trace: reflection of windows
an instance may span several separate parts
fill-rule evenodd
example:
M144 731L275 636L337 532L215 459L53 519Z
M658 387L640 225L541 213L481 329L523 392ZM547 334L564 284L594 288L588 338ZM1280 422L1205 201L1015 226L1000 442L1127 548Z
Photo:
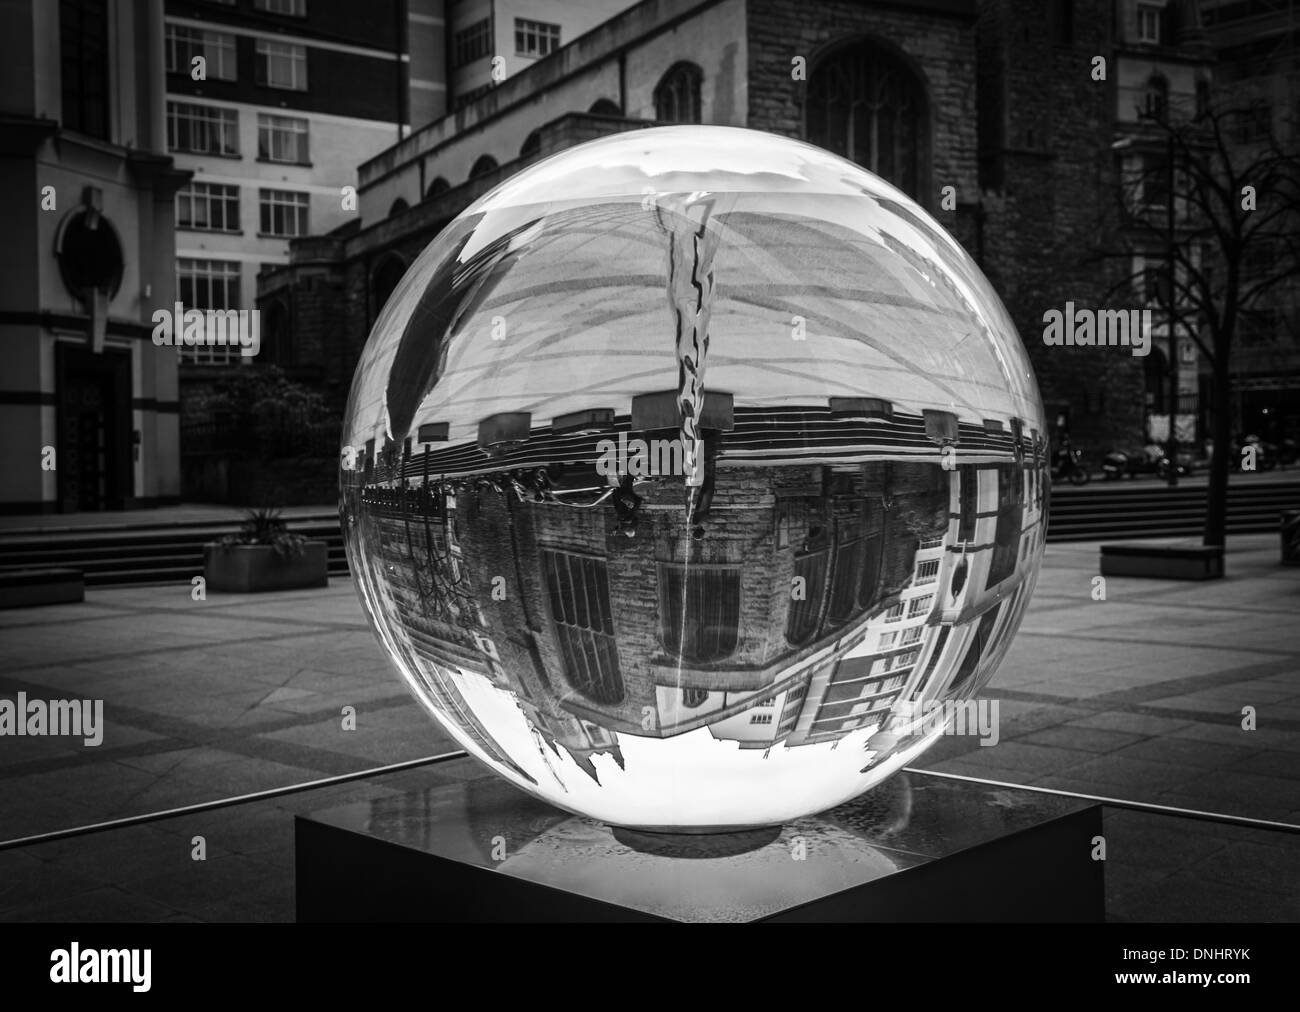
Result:
M912 626L904 631L901 642L902 646L918 642L920 639L923 631L921 626Z
M835 564L832 576L831 597L827 618L828 624L834 626L842 624L854 613L861 581L865 542L859 538L837 546L835 554Z
M879 647L884 648L893 645L899 636L899 632L895 630L882 633L879 640Z
M802 599L792 597L786 631L786 638L791 644L798 645L805 643L815 634L818 625L829 553L824 549L818 552L808 553L796 558L794 575L796 580L802 579L803 594ZM796 582L791 589L797 588L801 585Z
M909 602L907 614L909 618L916 617L920 615L927 614L931 607L934 599L932 595L926 595L926 596L914 599Z
M287 16L306 17L306 0L254 0L254 9Z
M767 725L772 723L773 715L770 713L756 713L751 716L750 725Z
M714 662L730 656L736 649L740 607L740 571L732 567L696 566L684 567L661 565L659 575L661 630L661 639L666 651L684 660L699 663Z
M686 688L682 690L682 706L686 708L698 708L708 699L709 693L708 689L694 688Z
M898 621L902 618L905 606L903 602L900 601L890 608L886 615L885 620L888 622Z
M958 535L958 539L965 541L973 540L975 536L978 510L978 473L974 465L960 465L959 470L960 491L959 496L959 511L960 515Z
M926 584L936 582L939 568L939 560L927 560L920 563L917 568L916 579L916 584Z
M609 598L608 580L605 561L597 558L556 551L543 551L542 560L554 630L563 657L566 680L581 694L591 701L607 705L621 702L625 693L620 670Z
M963 687L975 673L982 657L987 651L993 626L1001 609L1001 601L982 616L974 636L960 665L949 687L950 693Z
M858 603L860 608L866 610L875 606L881 596L879 582L882 557L882 539L880 534L871 534L865 540L861 565L862 567Z

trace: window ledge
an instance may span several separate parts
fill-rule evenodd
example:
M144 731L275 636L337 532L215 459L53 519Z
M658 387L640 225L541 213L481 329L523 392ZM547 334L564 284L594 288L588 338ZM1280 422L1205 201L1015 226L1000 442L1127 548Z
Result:
M310 169L314 167L312 162L308 161L304 162L294 162L271 159L259 156L256 160L257 162L271 165L306 168Z

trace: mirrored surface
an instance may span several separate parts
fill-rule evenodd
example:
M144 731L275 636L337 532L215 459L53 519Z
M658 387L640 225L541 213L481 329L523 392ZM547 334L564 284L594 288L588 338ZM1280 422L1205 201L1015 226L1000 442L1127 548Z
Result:
M377 321L353 381L341 458L341 510L352 572L379 639L414 695L464 748L512 783L553 804L618 826L701 831L776 824L830 808L883 781L950 728L948 703L969 699L991 678L1022 617L1042 554L1047 483L1042 409L1025 352L1003 306L968 256L917 204L863 169L801 142L734 128L676 127L632 132L571 149L518 174L466 210L414 262Z

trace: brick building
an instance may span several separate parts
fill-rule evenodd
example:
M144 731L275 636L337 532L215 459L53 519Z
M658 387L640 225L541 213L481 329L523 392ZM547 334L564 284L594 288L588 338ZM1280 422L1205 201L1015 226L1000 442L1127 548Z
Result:
M1002 296L1033 358L1050 419L1065 419L1076 441L1099 450L1143 438L1148 421L1151 366L1119 349L1043 347L1043 312L1072 303L1102 308L1127 299L1111 290L1122 268L1097 263L1098 230L1117 191L1124 158L1114 151L1137 63L1185 67L1191 88L1196 57L1171 31L1153 41L1137 40L1136 7L1125 0L917 0L909 4L778 0L671 0L637 5L601 24L360 166L358 218L332 234L294 241L289 265L259 278L259 297L289 363L323 368L323 381L340 404L365 337L404 269L455 215L506 177L555 151L604 134L675 121L742 126L811 140L892 180L926 208L970 251ZM1106 80L1094 80L1092 60L1099 54L1109 61ZM1172 0L1165 14L1173 24L1184 0Z

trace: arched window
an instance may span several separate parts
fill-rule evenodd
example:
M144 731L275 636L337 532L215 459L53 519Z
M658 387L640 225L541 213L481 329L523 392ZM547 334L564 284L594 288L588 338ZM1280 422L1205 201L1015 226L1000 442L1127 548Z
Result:
M882 46L865 40L839 47L815 65L809 78L806 111L806 133L808 141L845 157L884 178L916 198L921 193L927 100L923 83L901 58Z
M528 135L523 144L520 151L520 158L527 157L540 152L540 133L535 130Z
M619 105L611 100L606 98L601 98L594 103L588 111L589 114L596 115L618 117L622 117L622 111Z
M407 266L404 260L396 254L390 253L382 258L372 272L371 279L372 310L374 317L378 316L404 274Z
M450 189L450 183L444 178L440 176L432 181L426 191L426 199L431 199L440 195L446 192Z
M701 93L703 74L699 67L691 63L679 62L670 68L661 79L654 91L655 119L664 122L686 124L698 124L702 122Z
M494 171L498 168L498 163L491 155L482 155L474 162L469 174L469 179L472 180Z
M404 198L398 197L391 206L387 217L392 218L403 213L409 209L409 204Z
M1168 81L1163 75L1154 74L1148 79L1144 95L1144 103L1143 114L1146 118L1162 123L1166 121L1168 114L1169 88Z
M682 706L685 708L697 708L703 704L708 698L709 694L709 690L701 688L684 688L682 691Z

